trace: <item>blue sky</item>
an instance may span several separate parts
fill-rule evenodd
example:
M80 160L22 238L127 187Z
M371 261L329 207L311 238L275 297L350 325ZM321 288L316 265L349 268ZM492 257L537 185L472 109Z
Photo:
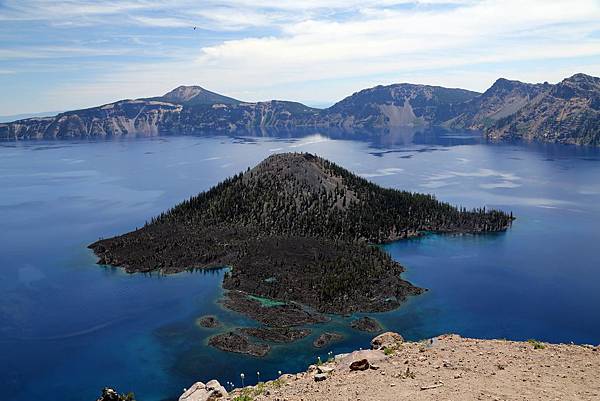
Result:
M430 0L424 1L390 0L375 1L367 0L228 0L224 1L154 0L93 1L89 0L0 0L0 84L3 94L0 100L0 115L74 109L107 103L118 99L155 96L182 84L196 85L247 101L274 99L298 100L311 105L327 105L365 87L396 82L425 83L483 91L499 77L535 82L556 82L577 72L600 76L600 0L488 1L464 0Z

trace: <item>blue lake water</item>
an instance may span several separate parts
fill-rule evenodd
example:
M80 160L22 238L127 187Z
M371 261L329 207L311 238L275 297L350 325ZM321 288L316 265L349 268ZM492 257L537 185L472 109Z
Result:
M0 382L7 400L94 400L103 386L115 386L121 391L134 391L140 401L158 401L175 398L194 381L215 378L240 384L239 373L246 373L246 384L255 382L257 370L263 379L275 378L277 371L300 371L319 356L367 347L371 336L347 328L348 319L336 317L329 323L315 328L312 336L291 345L275 347L264 360L221 352L206 346L207 338L216 331L197 327L194 320L204 314L216 314L227 328L256 324L219 306L223 271L186 273L170 276L125 274L117 269L98 267L86 244L139 227L150 217L279 151L306 151L316 153L382 185L435 194L441 199L468 207L488 206L511 210L518 218L507 233L479 236L428 236L384 246L407 270L405 277L430 291L392 312L373 315L387 327L413 340L449 332L478 337L520 339L534 338L555 342L600 343L600 251L600 153L599 149L536 145L489 145L472 135L400 134L387 136L365 135L350 139L312 132L282 137L168 137L98 141L41 141L0 143ZM310 343L324 329L343 332L345 340L317 352Z

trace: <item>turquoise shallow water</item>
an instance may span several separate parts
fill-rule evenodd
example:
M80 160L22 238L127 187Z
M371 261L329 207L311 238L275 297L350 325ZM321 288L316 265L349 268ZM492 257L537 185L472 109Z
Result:
M312 336L289 346L278 346L264 359L224 353L205 346L213 331L196 327L195 319L204 314L216 314L229 327L256 325L242 316L220 308L222 270L173 275L128 275L116 269L99 267L86 247L92 241L136 228L151 216L276 152L310 150L382 185L436 194L441 199L469 207L484 205L513 211L518 219L507 233L482 236L428 236L384 246L407 270L404 277L430 290L395 311L375 315L386 327L414 340L452 331L469 336L600 343L600 319L596 311L600 301L600 258L596 246L600 241L600 153L597 149L534 145L487 145L470 134L448 135L402 133L381 138L369 134L348 139L317 132L280 136L225 138L170 137L120 140L0 143L0 383L8 400L93 400L104 385L116 386L123 391L135 391L140 401L159 401L174 397L195 381L214 378L239 384L239 373L244 372L250 384L259 370L263 379L276 377L278 370L295 372L331 350L337 353L367 346L371 336L347 328L348 319L338 317L315 329ZM318 352L310 345L320 330L340 330L346 339Z

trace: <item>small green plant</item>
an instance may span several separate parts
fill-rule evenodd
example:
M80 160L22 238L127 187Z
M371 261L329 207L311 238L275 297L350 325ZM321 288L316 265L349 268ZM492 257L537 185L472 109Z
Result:
M267 388L267 384L263 382L258 382L255 386L251 386L247 387L241 389L239 395L232 400L235 401L253 401L255 396L256 397L263 395Z
M253 391L253 395L256 396L262 395L265 391L266 390L266 386L264 382L259 382L254 386Z
M392 355L395 351L395 349L391 347L384 347L383 351L386 356Z
M279 378L272 381L271 382L272 387L276 389L281 388L285 383L286 382L282 379Z
M319 355L317 358L316 366L320 366L324 364L323 363Z
M545 345L541 342L537 340L533 339L529 339L528 342L528 343L532 344L534 349L544 349L545 347Z
M253 398L250 396L246 394L243 394L238 396L234 398L233 397L233 401L253 401Z

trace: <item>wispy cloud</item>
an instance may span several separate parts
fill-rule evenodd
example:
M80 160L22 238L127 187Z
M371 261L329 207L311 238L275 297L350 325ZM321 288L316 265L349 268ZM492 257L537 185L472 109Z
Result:
M600 75L600 2L593 0L507 1L475 0L361 0L237 0L175 1L149 0L98 1L86 0L4 0L0 8L0 70L21 72L44 69L38 60L80 58L81 73L73 75L71 66L60 76L61 62L45 63L54 83L37 96L38 110L59 104L71 107L78 102L105 102L119 98L155 95L180 84L199 84L227 94L249 100L286 98L303 101L331 102L364 87L402 81L413 81L483 90L498 76L535 81L553 81L579 71ZM29 98L1 100L0 107L17 113L32 105ZM104 69L89 66L90 57L111 61ZM23 86L31 81L23 78Z

